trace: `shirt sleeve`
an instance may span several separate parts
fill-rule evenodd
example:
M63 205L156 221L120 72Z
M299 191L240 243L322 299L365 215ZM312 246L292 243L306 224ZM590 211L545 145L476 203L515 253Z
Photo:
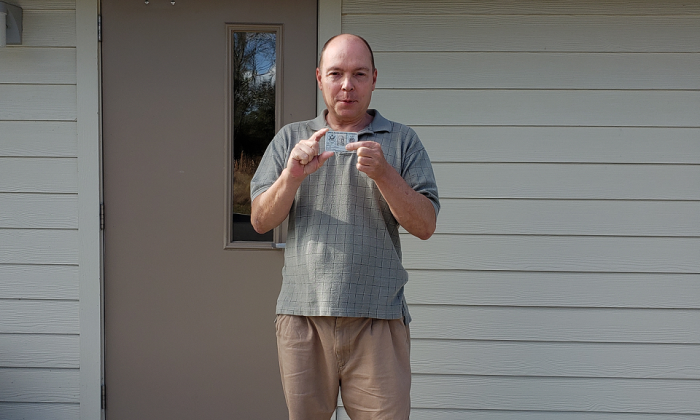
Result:
M250 184L251 198L251 202L258 196L270 188L279 177L286 166L287 157L289 152L289 139L287 126L277 133L268 146L252 179Z
M402 171L401 175L411 188L428 198L432 203L435 209L436 217L440 209L440 205L437 185L431 162L427 152L423 146L415 131L409 128L409 143L403 160Z

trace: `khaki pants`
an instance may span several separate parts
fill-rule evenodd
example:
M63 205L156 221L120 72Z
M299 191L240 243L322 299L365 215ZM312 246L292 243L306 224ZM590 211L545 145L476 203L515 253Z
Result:
M365 318L323 317L310 317L286 315L278 315L276 325L279 361L283 388L291 420L329 420L336 407L340 386L343 404L351 420L403 420L408 419L410 410L410 339L409 328L402 319L384 320Z

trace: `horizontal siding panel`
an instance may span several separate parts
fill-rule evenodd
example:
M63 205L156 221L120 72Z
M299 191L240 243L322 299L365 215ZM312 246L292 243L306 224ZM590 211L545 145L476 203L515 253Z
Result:
M65 265L78 264L78 248L79 236L77 230L48 230L0 229L0 264L60 264Z
M700 91L617 91L513 90L404 90L378 89L373 94L372 107L380 110L387 118L411 125L518 125L541 126L579 126L700 127ZM425 112L426 109L439 109L441 112Z
M700 344L700 310L634 309L528 308L498 307L472 307L421 305L409 305L412 317L411 332L413 338L429 339L523 341L624 343Z
M700 89L700 81L697 70L700 66L700 55L695 53L683 54L631 54L609 53L482 53L424 52L390 53L376 53L376 65L380 73L377 83L377 88L485 88L520 89Z
M40 369L8 369L0 368L0 401L7 402L27 402L31 403L46 402L74 403L79 402L79 369L60 369L56 370Z
M495 51L509 52L526 51L572 52L700 52L700 16L670 16L666 17L628 16L525 16L444 15L440 16L388 15L343 15L342 22L343 31L364 36L376 52L393 51Z
M54 265L21 265L1 264L0 269L0 298L9 299L79 299L79 279L78 266Z
M700 237L700 201L630 201L596 200L457 199L442 199L436 233L467 234L515 234L633 236L689 236ZM0 209L2 206L2 194L0 194Z
M455 340L413 340L411 346L411 364L413 374L431 374L505 376L568 377L602 377L607 378L700 379L700 345L663 345L633 344L569 343L478 342Z
M700 165L649 165L583 164L528 164L492 163L444 164L438 163L433 165L441 198L518 198L581 199L678 200L698 200L700 196Z
M0 193L0 228L15 228L78 229L78 199L77 194L17 194Z
M76 84L76 50L72 48L17 48L6 48L0 49L0 84L9 83L17 83Z
M75 121L77 113L76 107L77 99L75 85L20 85L0 84L0 120L60 120Z
M80 339L78 335L63 336L59 335L4 334L0 336L0 368L79 368L80 349L79 349Z
M460 235L435 235L426 243L407 234L402 236L403 263L406 268L413 269L493 270L502 271L607 272L654 273L700 273L700 238L595 237L523 236Z
M406 286L406 297L409 304L431 304L492 306L549 307L654 308L683 309L700 309L700 274L600 273L528 272L434 270L409 270L409 281Z
M433 162L513 162L534 163L539 162L562 163L651 163L700 164L700 128L570 127L521 127L437 126L413 126L427 150Z
M79 301L47 301L0 299L0 334L79 334Z
M77 159L73 158L0 158L0 193L77 193Z
M489 410L445 409L431 409L413 408L411 412L411 420L537 420L700 420L700 415L675 414L637 414L615 413L577 412L561 412L523 411L507 410L509 411ZM337 420L351 420L343 407L339 407Z
M75 10L76 6L76 0L13 0L13 4L15 4L21 7L25 10Z
M0 121L0 157L77 157L77 126L76 122L32 121Z
M661 3L654 0L637 0L633 2L626 0L607 0L603 2L594 0L561 1L541 0L522 2L515 2L508 0L494 0L487 2L476 0L432 0L428 2L421 0L387 0L380 2L372 0L344 0L342 4L342 13L363 15L368 13L377 14L402 15L406 14L415 15L441 15L474 14L557 15L561 14L570 15L574 14L595 15L685 15L700 14L700 3L681 0L666 0Z
M700 414L700 381L670 380L605 379L583 378L532 378L470 377L427 375L418 375L413 377L411 396L413 406L424 408L449 408L503 410L572 411L618 412L633 413L655 413Z
M0 402L0 417L4 420L17 420L40 419L63 420L77 420L80 416L80 403L17 403Z
M76 15L74 10L28 10L23 13L23 26L22 45L29 47L76 47Z

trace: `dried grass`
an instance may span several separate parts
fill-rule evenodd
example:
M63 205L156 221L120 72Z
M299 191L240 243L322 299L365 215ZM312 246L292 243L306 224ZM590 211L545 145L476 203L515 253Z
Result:
M249 157L242 153L239 159L234 159L233 190L233 212L241 214L251 214L250 186L250 182L259 164L261 157Z

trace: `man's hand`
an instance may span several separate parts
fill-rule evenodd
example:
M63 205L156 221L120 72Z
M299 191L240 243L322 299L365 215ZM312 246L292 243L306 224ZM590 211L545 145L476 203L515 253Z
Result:
M362 172L366 173L370 178L376 181L386 175L388 169L393 169L385 158L383 152L379 143L371 141L359 141L346 144L346 150L352 151L357 150L357 169Z
M302 140L295 146L290 155L287 165L290 175L295 178L303 178L319 169L325 162L329 158L334 154L331 152L327 151L319 155L319 141L329 129L325 128L316 132L308 140Z

